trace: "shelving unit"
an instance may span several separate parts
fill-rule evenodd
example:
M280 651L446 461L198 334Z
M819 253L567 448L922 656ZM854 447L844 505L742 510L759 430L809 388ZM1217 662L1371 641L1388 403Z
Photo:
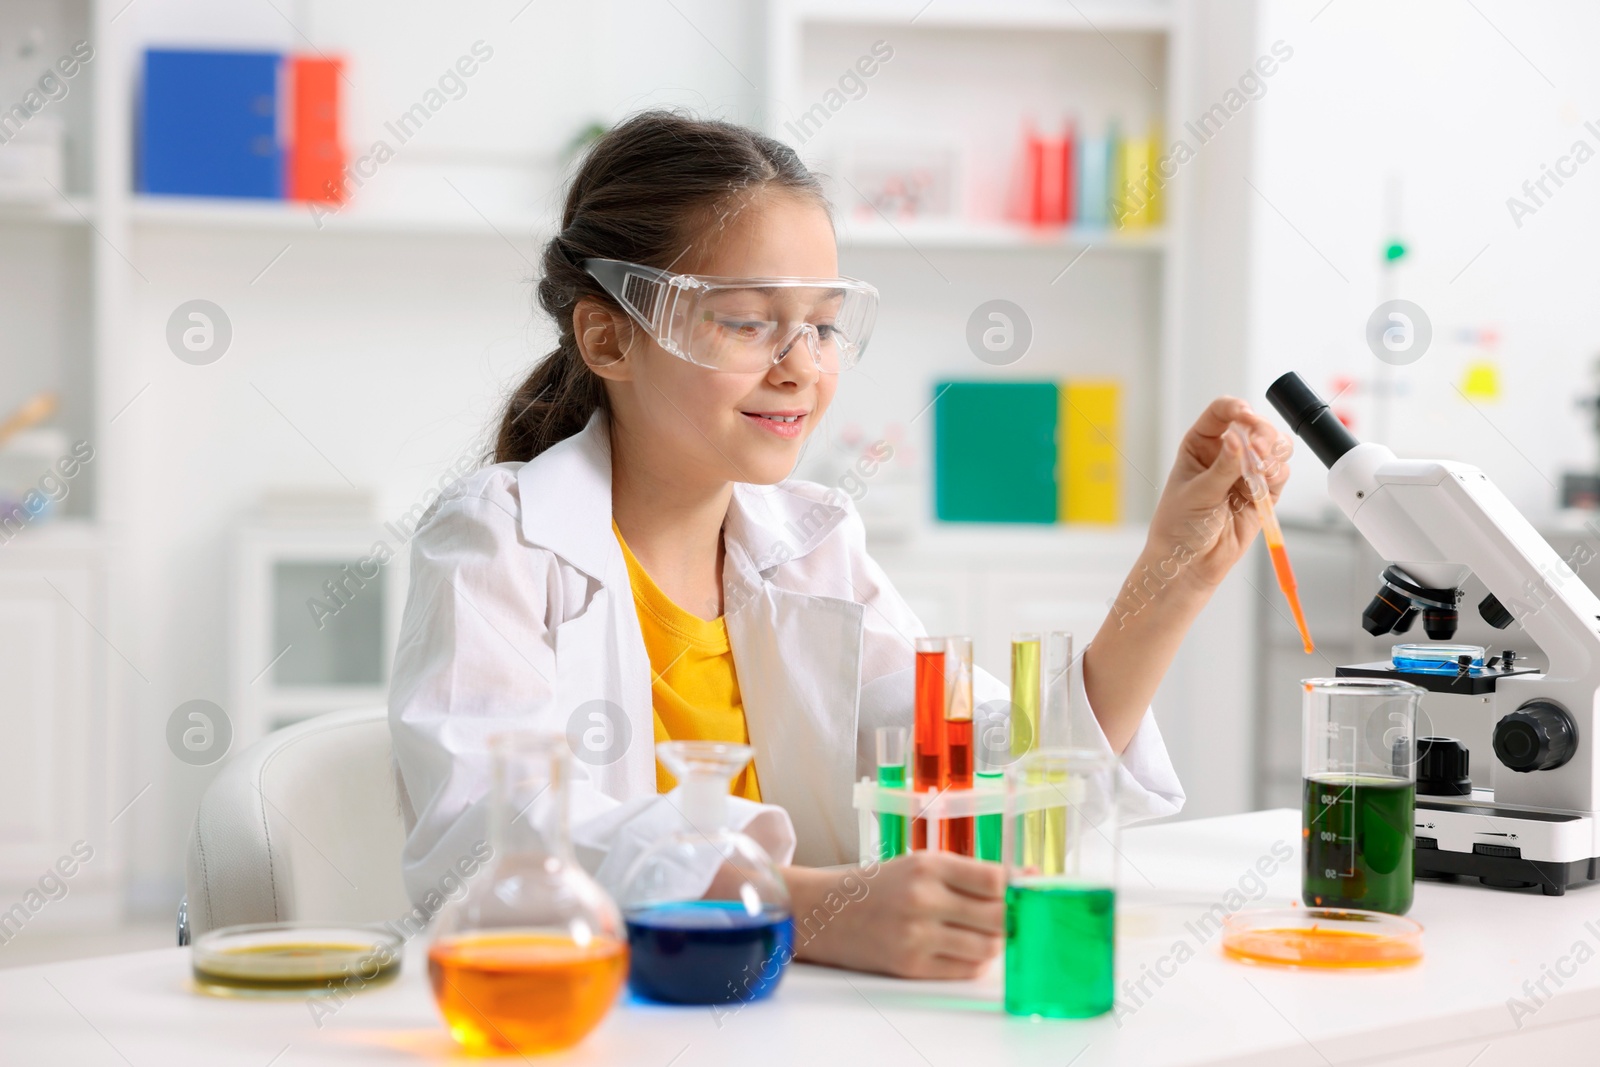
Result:
M0 224L63 224L71 226L88 225L92 219L93 201L82 197L69 197L64 200L60 198L49 200L30 200L0 199Z
M313 205L287 201L256 201L241 199L171 197L142 195L130 198L128 213L131 223L140 228L175 227L238 230L274 230L298 233L405 235L434 233L455 236L485 236L496 239L504 233L521 237L550 230L553 222L547 216L535 214L480 216L464 204L454 212L431 212L376 209L359 205Z
M842 24L854 23L884 25L894 23L916 26L981 30L1004 29L1121 32L1158 32L1170 30L1175 24L1174 10L1165 0L1128 0L1124 2L1093 1L1081 3L1066 3L1061 0L1011 0L1003 5L981 0L871 0L804 0L790 6L790 13L800 15L804 20Z
M1162 228L1124 231L1099 227L1074 227L1040 228L1002 222L978 223L962 221L926 220L900 222L840 220L838 234L841 247L847 249L895 248L899 247L957 249L1101 249L1121 251L1160 251L1167 246L1168 232Z
M1045 127L1071 113L1092 128L1112 118L1165 125L1181 111L1179 89L1186 35L1181 3L1069 4L1048 0L995 4L971 0L774 0L769 9L767 126L831 181L844 272L874 282L884 294L878 327L859 376L842 385L832 418L863 425L870 440L885 423L908 419L931 399L931 383L942 378L1029 380L1114 376L1123 381L1124 524L1112 528L943 524L932 520L931 470L918 470L920 522L902 539L872 545L874 554L929 627L974 632L979 662L1004 677L1006 644L1011 630L1069 625L1089 639L1145 541L1144 523L1180 432L1175 394L1177 254L1184 237L1184 205L1169 199L1163 224L1144 230L1075 226L1039 228L1010 221L1006 207L1025 118ZM952 217L875 218L843 172L859 147L904 143L948 152L959 175ZM1033 346L1017 364L997 368L981 362L966 348L967 317L980 303L996 297L1018 303L1032 320ZM815 107L868 54L876 57L874 73L818 123ZM924 415L910 427L916 452L932 456L932 416Z
M226 546L250 507L275 487L358 481L374 509L399 504L373 521L405 514L419 498L411 483L434 478L432 439L400 454L339 460L336 475L315 450L337 420L379 419L367 389L395 389L379 406L392 414L410 379L440 380L478 360L516 360L528 317L526 281L554 222L554 191L577 106L542 108L560 117L519 124L526 84L502 57L437 124L342 206L236 199L151 196L134 192L135 104L142 50L152 44L306 50L311 18L319 47L352 58L344 133L352 149L371 144L367 130L413 103L478 33L509 57L533 21L446 19L463 37L441 45L440 61L388 62L423 43L392 26L377 5L242 9L146 0L0 0L0 45L13 47L31 25L44 27L21 73L31 82L76 40L90 41L95 53L48 112L62 117L67 143L65 179L0 201L0 397L54 389L63 399L56 426L93 444L98 456L74 484L62 519L26 531L0 550L0 623L23 643L3 721L21 742L0 759L0 781L33 788L50 753L61 785L0 828L0 894L10 901L79 836L96 846L96 861L52 914L115 915L123 892L167 915L177 896L170 878L192 806L214 770L176 764L161 732L167 715L186 699L214 699L234 718L236 748L285 719L358 698L348 686L295 695L305 706L278 706L265 691L277 679L245 634L226 596L234 578ZM213 300L233 318L233 348L219 365L189 366L169 356L164 326L175 308L192 299ZM58 582L82 617L39 580L35 563L47 549L52 561L77 559L70 583ZM390 645L404 588L404 562L389 567L383 643ZM517 124L510 146L474 130L496 106ZM306 412L325 393L345 409L316 427ZM407 444L430 433L422 402L406 418L423 425ZM20 97L22 81L0 85L0 107ZM112 826L107 820L149 783L154 786ZM568 32L583 32L586 14L568 12ZM497 386L462 370L474 393ZM345 654L331 645L316 650L322 661ZM130 861L126 841L138 841L145 854ZM382 686L367 686L358 701L370 704Z
M0 545L0 641L9 697L0 706L0 724L9 740L0 757L4 818L0 818L0 892L13 901L79 839L94 849L67 898L29 922L50 926L112 923L118 911L122 850L109 820L131 795L111 755L123 738L108 701L112 652L105 643L109 595L101 498L107 449L96 428L106 291L102 283L110 252L94 230L105 222L100 153L106 73L98 53L65 82L65 95L49 100L30 122L59 122L64 136L62 177L0 202L0 314L8 325L0 334L0 392L11 406L42 390L57 393L61 407L52 422L71 442L90 441L95 457L72 478L57 512L17 531ZM91 0L0 0L7 55L0 62L0 102L9 107L78 41L96 40L100 8Z
M773 0L769 8L767 126L829 180L845 272L873 281L885 295L876 334L862 372L877 384L840 390L837 421L881 425L886 411L910 417L924 404L934 378L1051 379L1114 376L1123 382L1123 479L1126 522L1138 524L1148 517L1161 476L1182 432L1176 388L1178 271L1187 221L1180 198L1167 197L1163 224L1145 230L1074 226L1041 229L1008 220L1008 207L1025 119L1047 126L1070 114L1086 129L1118 118L1126 131L1173 126L1181 107L1187 10L1181 3L1079 4L1026 0L1011 3L812 0ZM873 215L847 177L852 154L900 143L950 156L958 175L951 215L901 219ZM1012 300L1030 316L1034 347L1013 366L993 367L972 358L964 341L967 314L992 297ZM848 96L828 95L847 73L861 86ZM861 58L873 57L871 76L859 76ZM915 427L927 444L931 418Z

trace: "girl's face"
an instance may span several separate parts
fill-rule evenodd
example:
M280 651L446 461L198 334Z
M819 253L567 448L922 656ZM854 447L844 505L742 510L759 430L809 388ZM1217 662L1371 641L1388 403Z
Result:
M781 361L765 370L734 372L707 369L668 354L628 320L610 317L620 336L619 359L606 366L591 350L589 364L607 380L616 433L622 435L631 462L637 459L671 482L773 484L791 475L804 443L823 416L837 388L838 375L819 368L804 337L797 340ZM779 190L759 191L721 223L719 233L700 243L704 247L670 266L674 272L726 277L835 277L838 273L836 242L825 208L810 198ZM579 306L578 334L583 339L587 313Z

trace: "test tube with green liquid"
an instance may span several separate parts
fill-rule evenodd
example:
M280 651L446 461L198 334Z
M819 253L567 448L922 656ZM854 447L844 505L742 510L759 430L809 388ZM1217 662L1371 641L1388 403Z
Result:
M1062 630L1043 633L1017 633L1012 638L1012 687L1011 756L1015 761L1042 747L1065 748L1072 746L1070 707L1073 636ZM1018 830L1024 861L1042 873L1061 873L1065 862L1066 807L1050 807L1022 814Z
M985 702L976 709L974 725L975 787L977 791L998 794L1004 791L1004 770L1012 762L1011 751L1013 703L1009 699ZM1001 861L1004 815L997 813L976 816L976 858L992 862Z
M1000 862L1001 856L1003 829L1003 815L996 813L976 817L977 828L976 859L992 862ZM991 773L977 772L976 790L998 792L1003 788L1004 771Z
M876 730L877 781L880 786L895 788L905 788L907 730L903 727L881 727ZM878 857L881 862L892 859L906 852L906 816L881 812L878 816L879 828L879 844Z

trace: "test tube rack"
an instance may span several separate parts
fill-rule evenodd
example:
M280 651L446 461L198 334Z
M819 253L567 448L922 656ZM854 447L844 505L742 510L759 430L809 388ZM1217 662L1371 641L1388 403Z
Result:
M1008 793L1002 779L983 781L974 789L917 791L907 787L882 786L869 778L863 778L853 787L853 807L859 812L859 861L865 865L877 861L880 836L878 815L897 815L928 822L928 841L940 839L943 822L948 820L1006 813ZM1013 814L1081 806L1087 796L1087 782L1074 778L1063 782L1048 782L1011 787L1010 794Z

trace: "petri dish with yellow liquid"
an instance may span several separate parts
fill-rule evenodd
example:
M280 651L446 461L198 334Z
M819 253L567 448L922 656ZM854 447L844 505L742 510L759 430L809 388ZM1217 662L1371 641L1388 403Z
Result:
M395 934L383 928L292 922L239 925L216 929L199 936L192 945L192 973L197 990L208 995L242 997L300 997L322 995L348 995L387 984L399 975L404 942Z
M1230 915L1223 926L1222 949L1225 956L1241 962L1323 970L1354 970L1400 967L1414 964L1422 960L1422 925L1404 917L1364 910L1297 907L1243 911Z

